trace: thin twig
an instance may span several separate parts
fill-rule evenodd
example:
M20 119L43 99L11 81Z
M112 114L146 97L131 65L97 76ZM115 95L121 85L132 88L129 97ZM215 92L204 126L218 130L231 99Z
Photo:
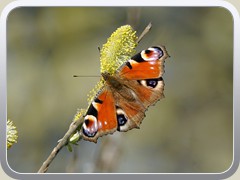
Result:
M151 21L146 27L137 40L137 43L139 43L142 39L150 30L152 26L152 25Z
M84 118L83 120L82 115L79 119L71 123L71 124L68 130L64 136L59 142L55 148L53 149L51 153L46 160L42 165L38 171L38 173L46 173L46 170L47 172L49 166L56 156L61 149L66 145L67 145L68 141L70 137L77 129L83 122Z

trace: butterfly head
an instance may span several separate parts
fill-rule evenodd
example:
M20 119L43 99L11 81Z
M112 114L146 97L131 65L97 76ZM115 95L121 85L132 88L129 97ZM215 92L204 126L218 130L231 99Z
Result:
M118 79L113 75L111 75L107 72L105 72L101 74L106 83L112 87L112 88L116 89L120 89L122 88L122 84L118 81L120 80Z

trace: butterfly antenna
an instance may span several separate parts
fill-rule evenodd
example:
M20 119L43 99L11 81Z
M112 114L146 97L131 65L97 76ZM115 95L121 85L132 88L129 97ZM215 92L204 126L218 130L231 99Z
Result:
M150 22L146 27L137 40L137 43L139 43L146 34L150 31L152 27L152 23Z
M73 77L100 77L100 75L73 75Z

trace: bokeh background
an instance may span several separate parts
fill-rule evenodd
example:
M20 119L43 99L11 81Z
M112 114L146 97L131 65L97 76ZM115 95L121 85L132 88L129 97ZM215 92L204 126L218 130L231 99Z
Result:
M87 95L99 79L99 77L87 77L73 78L74 74L89 76L100 76L100 67L98 47L102 46L110 35L121 25L130 24L140 33L150 21L153 25L152 30L146 35L137 48L137 52L153 45L165 45L172 58L166 59L164 76L165 84L165 98L160 101L146 112L146 116L139 130L135 129L125 133L118 133L100 138L97 144L85 141L81 141L78 146L74 147L74 152L70 153L66 147L61 151L51 165L48 172L60 173L71 172L81 173L86 172L147 173L217 173L225 171L231 166L233 155L233 20L231 15L226 9L214 7L210 8L196 7L185 8L181 7L122 8L118 7L100 8L75 7L67 8L42 8L19 8L12 11L8 17L7 28L7 79L8 117L16 124L19 134L18 142L7 153L9 166L15 171L22 173L35 173L68 129L77 108L87 108Z

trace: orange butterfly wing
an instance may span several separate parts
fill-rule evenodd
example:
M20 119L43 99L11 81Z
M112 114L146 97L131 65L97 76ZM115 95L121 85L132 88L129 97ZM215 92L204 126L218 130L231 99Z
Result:
M83 125L82 132L84 139L91 141L96 142L98 137L106 134L113 133L117 128L117 122L116 115L114 112L116 111L115 104L112 94L112 92L107 90L106 88L103 88L98 94L95 99L91 104L89 107L85 117L84 116L84 121Z
M120 68L119 73L119 77L133 80L137 80L150 79L157 78L162 76L164 72L164 61L168 56L167 52L164 46L160 46L162 47L152 47L139 53L134 56L125 64Z
M164 63L165 59L169 56L164 46L157 47L152 47L139 53L134 56L119 69L118 77L122 79L125 86L132 90L135 95L136 100L133 102L123 101L120 106L125 114L127 120L125 124L120 125L119 130L122 131L126 131L133 128L138 128L143 119L145 115L144 112L147 110L148 106L155 104L160 98L164 97L163 91L164 89L164 83L162 77L164 70Z
M158 47L151 47L146 50L144 50L138 54L134 56L124 65L120 69L119 73L119 77L125 79L128 87L131 88L144 105L146 107L155 103L159 99L164 96L163 94L164 86L164 82L162 78L164 71L164 65L165 59L169 56L164 46L160 46Z

